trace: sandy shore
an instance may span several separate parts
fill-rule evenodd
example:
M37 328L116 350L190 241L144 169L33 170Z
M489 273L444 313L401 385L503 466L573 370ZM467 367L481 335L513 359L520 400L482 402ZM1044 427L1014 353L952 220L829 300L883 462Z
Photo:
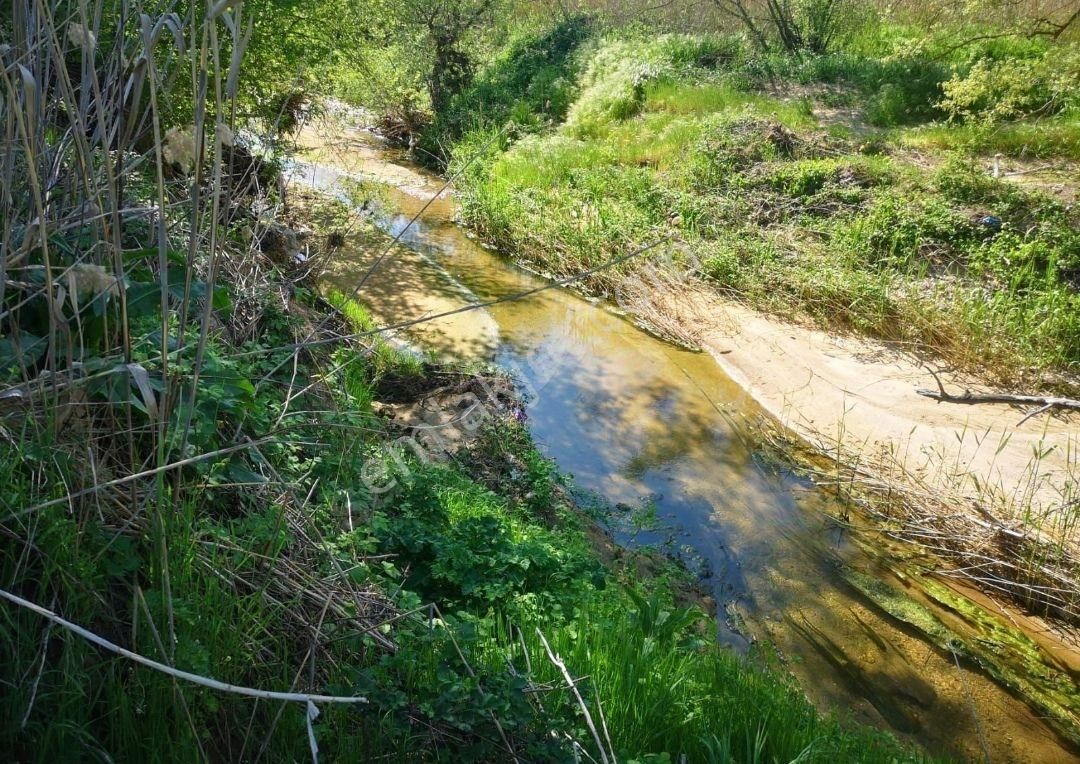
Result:
M938 402L915 393L918 388L938 389L933 375L916 358L868 339L835 335L786 323L714 298L695 303L706 330L700 334L701 345L740 386L783 424L810 442L828 447L839 442L845 449L903 467L927 487L986 499L988 487L1004 503L1047 511L1075 498L1076 487L1069 488L1080 475L1080 419L1044 414L1019 424L1029 411L1005 404L968 405ZM941 380L952 394L985 389L953 374L940 373Z
M968 505L975 514L991 513L995 521L1006 524L1024 515L1028 529L1037 525L1059 540L1066 535L1074 546L1078 541L1063 506L1075 507L1080 495L1080 415L1047 412L1023 421L1033 408L998 404L969 405L936 401L917 394L918 389L938 390L938 381L926 366L934 363L867 337L834 334L759 313L724 297L691 277L654 273L627 280L618 290L619 305L658 332L707 351L729 377L782 425L827 455L839 446L847 462L858 460L870 473L903 479L908 488L949 498L952 506ZM947 392L1031 392L993 390L974 379L933 367Z

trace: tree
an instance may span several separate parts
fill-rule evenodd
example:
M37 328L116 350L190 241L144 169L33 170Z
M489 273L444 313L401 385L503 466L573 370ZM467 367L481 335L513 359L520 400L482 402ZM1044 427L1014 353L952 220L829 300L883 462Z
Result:
M771 49L770 37L775 39L784 51L793 55L799 55L805 52L820 54L828 50L838 30L843 11L848 4L848 0L764 0L752 4L750 0L711 0L722 12L736 19L744 26L760 49L766 52Z
M388 23L387 30L391 38L397 35L411 37L415 30L420 30L429 47L430 68L425 82L433 111L437 114L446 110L451 100L471 82L475 69L474 63L466 48L470 36L488 27L492 22L501 0L401 0L381 6L383 17Z

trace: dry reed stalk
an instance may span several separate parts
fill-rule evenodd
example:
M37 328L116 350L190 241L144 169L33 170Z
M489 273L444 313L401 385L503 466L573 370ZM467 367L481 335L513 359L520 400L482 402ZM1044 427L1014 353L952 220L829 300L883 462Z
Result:
M1049 615L1071 625L1080 625L1080 539L1067 526L1057 538L1016 518L1024 513L1015 510L993 513L992 509L1011 506L1011 500L986 486L974 497L958 483L951 491L911 472L896 455L856 452L838 445L834 440L819 434L809 454L805 445L773 427L762 427L763 437L779 453L792 460L819 485L836 490L843 498L856 503L888 536L926 551L939 562L937 574L966 581L997 597L1004 596L1039 614Z
M176 631L169 580L169 527L178 505L206 488L181 476L184 469L301 433L283 419L267 436L248 438L243 420L216 450L190 450L195 406L211 339L225 333L237 342L252 338L268 300L286 306L291 285L271 273L273 265L258 248L259 231L272 223L256 210L275 211L269 200L278 189L261 178L261 160L231 143L236 111L236 79L253 20L237 5L218 2L201 21L119 0L111 16L86 0L34 0L13 4L11 45L0 46L0 338L14 338L18 375L0 389L0 436L13 445L43 437L71 465L60 492L45 483L49 470L40 469L39 500L28 506L3 506L0 528L24 546L15 571L31 569L44 510L59 506L82 527L92 520L116 538L154 539L167 623L160 633L151 625L163 664L139 655L12 594L6 598L120 655L182 679L229 692L299 702L362 702L236 687L177 670L172 665ZM326 556L326 540L313 535L294 490L277 478L296 543L283 556L261 560L254 576L220 568L215 548L198 544L196 565L240 590L259 591L297 627L308 628L319 611L355 634L370 634L379 650L396 649L378 626L401 616L388 600L369 588L358 588L340 568L329 578L316 574ZM156 282L161 316L157 358L133 364L129 284L135 280L132 252L154 251L147 265ZM44 317L41 358L32 358L19 330L38 304ZM223 280L233 286L237 309L223 321L209 297ZM86 310L95 299L107 306L104 336L95 339L86 334ZM114 609L101 608L102 631L136 634L137 610L132 610L130 628L107 622L123 617ZM191 98L196 108L190 125L170 125L176 99ZM92 390L115 384L132 395L104 401ZM175 163L179 149L168 141L190 138L191 162ZM182 374L176 365L191 337L193 363ZM244 222L254 234L240 243L226 232ZM170 284L175 252L184 253L180 280ZM193 287L197 279L203 283L202 298Z

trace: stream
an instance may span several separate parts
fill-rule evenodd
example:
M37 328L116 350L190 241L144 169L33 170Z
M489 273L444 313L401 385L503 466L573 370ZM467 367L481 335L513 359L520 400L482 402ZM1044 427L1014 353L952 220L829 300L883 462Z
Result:
M698 573L718 604L719 639L743 651L756 639L771 643L814 703L888 730L933 752L968 760L1051 762L1080 761L1075 745L1057 734L1038 711L971 659L945 648L917 624L928 615L968 639L982 638L972 619L928 594L894 554L884 553L885 540L868 533L861 540L831 519L841 511L834 496L765 458L751 426L764 415L746 393L724 375L708 355L685 351L651 336L608 308L564 289L550 289L527 297L419 325L419 342L449 355L491 361L512 371L532 393L527 420L537 444L583 489L619 509L611 528L623 544L655 544L682 557ZM358 180L380 184L382 200L373 216L382 229L402 240L365 283L358 297L381 319L399 322L536 288L545 282L485 248L455 221L455 201L445 193L432 200L443 184L384 147L376 136L357 128L327 140L303 134L304 160L293 165L292 180L349 198L349 185ZM335 255L323 280L351 293L378 254L359 232ZM1076 682L1075 656L1064 658L1040 647L1040 659ZM917 618L901 618L889 602L914 602ZM1042 644L1035 634L1024 643Z

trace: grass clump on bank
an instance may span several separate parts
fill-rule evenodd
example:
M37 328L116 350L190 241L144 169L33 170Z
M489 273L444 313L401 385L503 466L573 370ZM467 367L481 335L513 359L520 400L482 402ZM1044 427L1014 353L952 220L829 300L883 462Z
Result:
M1006 104L987 101L982 92L1006 64L979 65L990 57L925 64L844 52L795 62L775 57L757 61L734 38L663 35L654 38L604 39L582 68L579 94L562 125L488 155L464 174L463 210L470 221L495 244L555 275L568 275L667 236L681 243L679 257L719 290L758 308L921 348L997 382L1071 389L1080 371L1080 220L1073 204L1046 188L999 178L975 155L986 148L980 141L1033 131L1061 137L1038 148L1068 162L1077 104L1068 83L1080 82L1080 70L1053 70L1058 50L1043 45L1026 54L1027 86L1016 85ZM610 294L632 266L587 283L595 291ZM963 150L916 157L906 147L919 140L926 147L934 142ZM872 127L916 125L953 114L957 124L884 130ZM472 158L477 143L465 139L453 154L460 164ZM834 114L860 101L861 114L839 123Z
M596 750L575 700L549 659L540 633L571 669L594 716L603 708L614 749L622 755L721 761L753 758L879 761L916 758L885 735L823 719L790 681L716 646L704 613L674 596L679 571L638 582L628 568L604 566L551 464L539 456L517 418L495 410L455 460L428 463L408 449L379 400L404 373L427 390L482 390L493 382L443 369L417 370L412 355L379 356L370 348L350 346L304 355L294 367L288 345L311 330L296 314L320 321L327 306L304 292L285 316L265 306L264 329L246 349L266 351L244 361L223 336L209 343L190 445L196 455L225 445L236 428L257 445L178 470L161 499L150 480L6 519L2 574L23 595L146 656L235 685L367 697L360 706L325 705L313 731L323 758L400 755L436 760L493 760L515 754L538 761L565 761L575 744ZM0 704L0 728L19 756L40 761L78 751L118 758L238 758L261 749L274 758L302 758L308 746L304 707L253 701L179 682L106 653L29 612L8 608L2 627L11 651L0 676L13 687ZM57 441L44 435L4 444L3 477L10 488L5 513L59 497L88 478L71 431ZM370 321L361 307L339 295L332 298L357 332ZM135 357L157 385L152 348L142 347ZM120 436L99 420L79 441Z

